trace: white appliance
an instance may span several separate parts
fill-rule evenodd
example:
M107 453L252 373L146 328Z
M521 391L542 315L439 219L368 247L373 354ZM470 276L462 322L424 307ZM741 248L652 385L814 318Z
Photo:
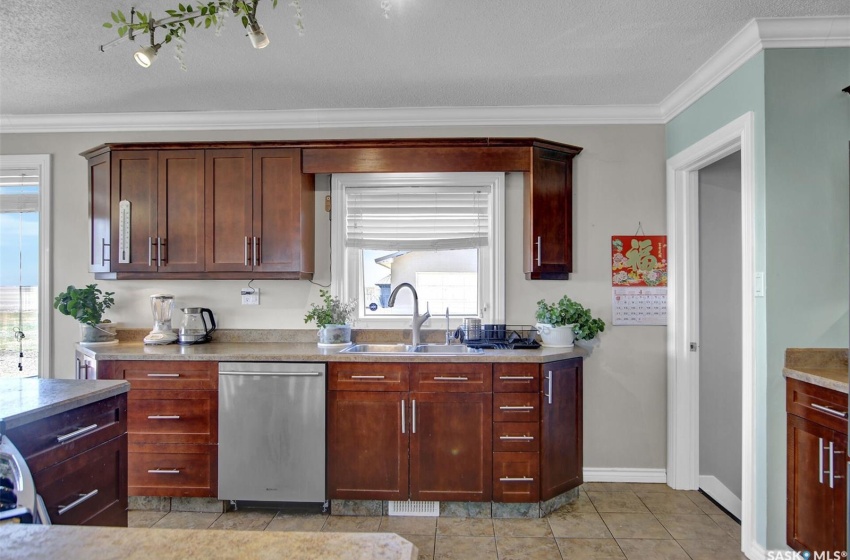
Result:
M174 296L170 294L155 294L150 296L150 302L154 323L153 329L144 339L144 344L169 344L175 342L179 336L172 330L171 317L174 305Z

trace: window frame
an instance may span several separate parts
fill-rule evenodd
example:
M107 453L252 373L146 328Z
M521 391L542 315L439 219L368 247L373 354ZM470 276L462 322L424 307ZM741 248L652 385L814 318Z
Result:
M359 301L356 320L358 328L410 328L411 317L363 317L361 296L364 292L361 249L345 247L345 234L346 214L344 189L348 187L378 187L403 186L413 184L427 186L489 186L491 190L489 213L490 229L488 245L479 249L479 255L486 252L486 258L479 257L479 300L484 308L481 314L482 322L505 322L505 172L442 172L438 173L340 173L331 175L331 258L332 262L331 293L346 301L354 297ZM425 301L420 301L420 313L425 313ZM432 310L436 319L442 316L441 310ZM489 261L489 270L483 270L482 261ZM424 326L430 327L430 319Z

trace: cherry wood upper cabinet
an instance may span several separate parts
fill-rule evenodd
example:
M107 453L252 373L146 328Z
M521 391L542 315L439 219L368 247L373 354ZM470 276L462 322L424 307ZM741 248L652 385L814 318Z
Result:
M252 215L253 211L252 196L252 150L247 149L206 150L206 214L209 218L206 228L206 270L211 272L220 271L251 271Z
M110 207L111 178L110 153L105 153L88 159L88 176L89 192L88 209L89 231L89 271L94 273L109 272L111 264L111 250Z
M157 227L157 270L161 272L199 272L204 270L204 247L205 241L204 222L205 218L204 197L204 150L168 150L158 152Z

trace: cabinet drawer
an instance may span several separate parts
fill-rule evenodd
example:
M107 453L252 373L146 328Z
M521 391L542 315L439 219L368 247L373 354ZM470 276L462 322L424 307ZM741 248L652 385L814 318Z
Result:
M36 472L61 462L119 436L127 431L127 394L122 394L15 428L8 430L7 434L9 438L18 448L26 460L31 471Z
M217 443L218 409L218 400L216 391L133 390L130 394L129 403L128 430L131 443Z
M86 524L110 508L116 508L125 512L122 516L102 516L101 522L107 523L104 519L112 519L111 524L126 526L127 491L127 439L125 434L74 457L34 474L34 482L46 505L50 519L53 524L68 525L79 525Z
M411 384L410 391L429 392L492 392L492 364L460 363L448 363L432 364L418 363L412 365Z
M133 389L144 389L217 390L218 384L218 362L157 361L116 361L99 364L101 378L118 379L124 379L130 382Z
M493 383L493 392L539 392L539 366L536 364L494 364Z
M329 390L358 391L381 391L404 392L409 390L409 364L389 363L329 363Z
M539 422L539 402L540 396L536 393L497 393L493 395L494 401L494 405L493 416L494 422Z
M217 495L217 445L171 444L134 444L130 446L129 461L129 495L138 496L213 497Z
M539 452L539 423L535 422L495 422L493 425L493 450L500 452Z
M493 457L493 502L522 503L535 502L539 501L539 453L494 452Z
M793 379L787 379L786 388L786 412L830 428L844 434L848 433L848 396L849 395Z

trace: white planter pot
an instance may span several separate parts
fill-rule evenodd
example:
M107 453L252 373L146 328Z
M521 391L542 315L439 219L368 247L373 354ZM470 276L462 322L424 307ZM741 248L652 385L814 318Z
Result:
M112 342L116 339L117 333L116 331L117 323L101 323L94 327L92 326L80 323L81 341L83 344Z
M542 324L538 323L536 327L541 338L541 345L548 347L559 347L568 348L574 346L574 338L573 325L560 326L554 327L549 324Z
M351 325L327 325L318 331L319 341L320 344L343 344L350 343L351 339Z

